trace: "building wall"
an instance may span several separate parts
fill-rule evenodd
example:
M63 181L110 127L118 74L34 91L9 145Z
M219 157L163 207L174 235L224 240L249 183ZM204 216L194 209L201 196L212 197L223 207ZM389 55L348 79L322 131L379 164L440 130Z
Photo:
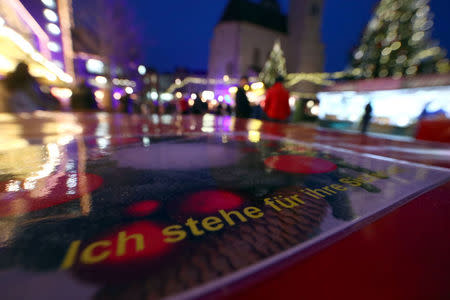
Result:
M61 33L57 34L53 34L49 31L47 26L50 24L55 24L61 31L61 17L58 10L58 1L54 0L50 6L45 5L42 1L34 0L22 0L20 1L30 14L36 21L42 29L47 35L51 43L55 45L57 51L51 51L51 61L59 67L64 70L66 69L64 58L64 52ZM45 10L53 12L57 17L57 21L49 21L44 15Z
M208 70L208 76L211 78L221 78L225 75L232 77L238 76L239 46L240 41L239 36L240 27L238 22L225 22L217 25L214 30L214 34L210 46L210 52Z
M283 51L287 48L287 35L282 33L249 23L241 23L240 38L239 70L239 75L244 75L257 76L264 65L271 51L276 40L280 40Z
M322 72L324 64L324 47L321 38L321 31L323 7L323 0L290 0L289 28L290 35L289 58L290 62L288 68L288 72L294 73L303 72L311 73L312 72Z
M244 22L224 22L216 26L211 44L208 72L209 78L222 78L225 74L236 79L243 75L257 75L267 59L269 54L273 47L275 41L279 39L284 50L287 46L287 38L286 34L275 31L256 25Z
M289 35L246 22L232 21L219 23L215 28L213 38L211 42L208 73L209 78L222 78L225 74L234 78L238 78L243 75L255 76L263 66L273 46L275 40L280 39L281 45L286 57L287 73L308 73L323 72L324 64L324 48L321 38L321 32L323 9L323 0L290 0L290 6L288 20L288 29ZM294 91L302 93L316 93L320 87L310 82L302 82L290 88ZM259 56L259 60L255 63L255 56ZM260 54L255 55L256 51Z

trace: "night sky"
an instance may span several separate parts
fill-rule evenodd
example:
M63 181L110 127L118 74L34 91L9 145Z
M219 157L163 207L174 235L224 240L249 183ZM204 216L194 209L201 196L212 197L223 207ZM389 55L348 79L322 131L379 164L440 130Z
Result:
M228 0L196 0L192 1L180 0L156 1L127 0L135 16L139 29L143 33L144 57L144 63L161 71L173 71L177 66L206 71L208 62L209 44L213 34L213 29L220 18ZM323 17L322 38L326 48L326 72L339 71L345 68L349 60L349 55L352 48L358 45L359 38L378 0L325 0L325 9ZM430 0L431 8L435 16L434 21L433 38L440 41L440 45L446 49L450 49L450 19L448 18L449 0ZM284 12L288 11L289 0L278 0Z

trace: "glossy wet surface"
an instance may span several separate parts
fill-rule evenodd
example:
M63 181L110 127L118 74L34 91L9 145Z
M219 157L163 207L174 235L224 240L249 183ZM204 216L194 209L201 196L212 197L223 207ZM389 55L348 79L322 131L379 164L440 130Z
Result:
M305 250L317 248L327 237L340 236L349 228L361 227L369 221L368 217L381 217L387 208L392 209L419 193L449 179L447 170L409 164L364 154L369 153L445 167L449 165L449 149L443 145L419 142L413 143L383 140L314 129L310 127L269 123L206 115L202 117L153 116L149 117L97 114L82 115L38 113L34 115L0 115L0 192L0 246L1 286L7 298L59 299L63 298L126 299L150 299L176 295L198 296L242 279L261 268L285 259L287 254L306 255Z

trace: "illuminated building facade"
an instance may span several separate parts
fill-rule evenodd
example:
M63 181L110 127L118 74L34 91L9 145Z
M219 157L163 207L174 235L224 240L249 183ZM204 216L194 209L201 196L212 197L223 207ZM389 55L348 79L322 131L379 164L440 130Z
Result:
M68 101L72 93L69 87L73 87L75 83L84 80L93 88L100 107L105 107L103 100L109 101L106 93L111 91L111 98L117 100L127 94L137 99L136 91L140 89L140 80L145 74L138 74L137 66L132 70L127 70L127 74L135 74L131 76L119 75L120 72L112 72L111 78L107 78L105 59L96 52L98 45L95 39L95 34L88 32L83 28L75 28L73 17L73 11L72 0L1 0L0 11L0 77L14 70L17 64L22 61L29 65L30 73L42 83L52 87L52 94L68 105Z
M18 62L24 61L29 65L30 73L48 85L64 85L71 84L74 78L70 30L71 22L71 0L22 0L2 0L0 7L0 73L1 77L14 69Z
M75 22L75 26L72 31L72 36L74 56L74 66L75 72L80 80L85 80L88 85L94 89L96 99L100 107L109 110L113 109L118 107L118 101L123 97L128 95L134 100L138 99L138 92L142 98L146 93L143 82L146 78L151 81L151 75L144 66L139 66L134 63L130 63L126 64L125 69L123 66L109 65L107 57L104 56L99 49L100 39L97 32L93 30L81 22Z
M71 29L73 24L71 8L72 6L71 0L21 0L22 4L45 32L49 39L46 46L50 54L51 61L60 68L72 76L74 76L73 61L73 50L71 34Z

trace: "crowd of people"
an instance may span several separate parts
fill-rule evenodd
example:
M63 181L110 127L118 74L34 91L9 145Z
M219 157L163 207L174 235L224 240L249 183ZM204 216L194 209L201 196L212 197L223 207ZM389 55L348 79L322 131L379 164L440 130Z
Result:
M28 66L24 63L19 63L14 71L10 73L0 81L0 112L16 113L21 112L32 112L38 110L60 110L61 106L59 101L49 93L42 90L34 77L29 74ZM249 77L243 76L240 80L235 99L234 115L239 118L255 118L269 120L275 122L287 122L292 114L289 103L289 92L283 85L284 77L278 77L273 85L267 89L265 100L260 106L251 106L245 87L249 85ZM198 115L208 113L219 115L233 115L233 109L230 104L223 102L218 104L211 109L206 102L201 100L200 95L196 95L194 102L191 107L187 99L182 98L175 102L156 105L147 101L134 101L126 94L120 99L117 111L123 113L174 113ZM91 112L100 111L94 93L84 79L74 88L70 101L70 110L76 112ZM360 126L361 133L365 133L370 123L372 114L372 107L369 102L366 107Z
M18 113L23 112L32 112L38 110L61 110L61 104L48 90L42 89L37 81L30 73L28 67L25 63L19 63L14 71L10 73L0 81L0 112ZM258 109L251 106L244 87L249 84L248 77L242 77L235 98L235 108L226 102L219 103L212 108L208 107L208 103L201 100L200 95L196 95L194 102L191 107L187 99L183 98L171 103L161 103L158 108L152 103L141 102L136 104L126 93L120 100L116 111L124 113L138 113L142 112L161 113L199 114L210 113L218 115L232 115L234 109L234 114L240 118L262 117ZM264 109L267 118L274 121L286 121L290 115L289 98L289 93L283 86L281 76L272 87L268 89ZM91 112L100 110L93 92L85 80L81 80L72 91L70 102L70 110L76 112Z

